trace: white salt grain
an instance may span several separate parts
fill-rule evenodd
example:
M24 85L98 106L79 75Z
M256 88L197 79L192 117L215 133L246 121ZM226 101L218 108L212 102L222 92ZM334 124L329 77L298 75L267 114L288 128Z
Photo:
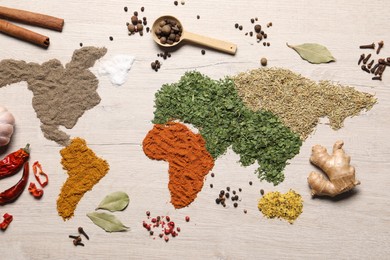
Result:
M132 65L134 61L134 57L132 56L120 54L121 55L116 55L111 58L111 59L106 61L102 63L98 70L99 75L108 75L112 84L118 86L124 84L127 78L127 75L130 70Z

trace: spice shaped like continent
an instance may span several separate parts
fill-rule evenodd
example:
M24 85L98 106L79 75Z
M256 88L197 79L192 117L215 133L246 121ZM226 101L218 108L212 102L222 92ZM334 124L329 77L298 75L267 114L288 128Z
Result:
M151 159L168 161L169 165L169 182L168 186L171 196L171 202L175 208L179 209L187 206L194 201L204 185L204 179L207 174L214 166L214 160L206 148L205 139L199 134L195 134L182 123L169 122L166 124L156 124L149 132L143 141L143 149L145 154Z
M94 185L98 183L107 173L109 169L108 163L104 160L96 156L94 152L89 148L87 146L85 140L78 138L74 138L69 145L60 151L62 158L61 163L66 171L67 170L69 176L63 186L57 200L57 210L59 215L65 220L71 218L74 214L77 205L86 192L92 189Z
M84 47L75 51L70 62L63 66L59 60L55 59L50 60L42 64L32 63L10 59L0 61L0 88L17 82L26 81L28 85L28 89L33 92L32 105L41 123L41 129L45 137L56 142L61 145L65 146L69 144L70 136L59 128L62 126L69 129L74 127L79 119L87 110L91 109L100 103L101 99L97 92L98 84L98 78L88 69L94 66L95 62L107 53L107 48Z

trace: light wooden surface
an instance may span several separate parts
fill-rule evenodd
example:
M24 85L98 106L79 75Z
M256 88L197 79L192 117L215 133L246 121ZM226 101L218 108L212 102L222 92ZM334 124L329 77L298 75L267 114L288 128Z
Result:
M0 59L10 58L41 63L55 57L66 64L81 41L86 46L108 47L108 52L102 61L118 54L134 55L136 59L125 84L119 87L112 86L107 77L99 77L98 92L102 99L98 106L84 114L73 129L67 131L71 136L84 138L96 154L110 162L110 171L80 202L73 218L65 223L56 212L56 199L67 176L60 164L59 145L44 138L40 128L40 123L32 107L32 94L23 82L0 89L0 104L7 107L16 117L17 125L12 142L6 150L2 150L1 158L29 142L32 148L31 162L39 160L51 179L43 198L37 202L26 190L15 203L0 207L0 216L7 212L15 216L7 232L0 232L0 259L280 259L390 259L390 142L388 137L390 122L390 71L385 72L382 82L374 81L356 65L361 52L358 45L384 40L385 45L381 52L384 57L390 56L389 1L315 1L301 0L257 1L253 0L223 1L187 0L184 5L174 6L173 1L113 1L3 0L0 5L44 13L64 18L65 25L62 33L29 26L25 27L49 36L51 43L48 51L0 34ZM277 187L259 181L253 173L255 166L244 168L237 163L239 157L230 151L224 156L217 160L214 168L215 178L207 177L204 187L195 202L182 210L175 210L169 202L167 163L149 160L144 154L141 145L143 139L152 126L154 95L163 83L176 82L185 71L195 69L215 79L259 67L260 57L267 57L270 66L285 67L315 80L327 79L353 86L359 90L375 94L379 101L370 112L346 120L345 127L338 131L331 130L324 119L316 131L302 146L300 152L285 170L286 180ZM166 14L178 16L186 30L235 43L239 47L235 56L207 49L205 55L201 55L201 48L191 45L182 45L173 52L171 58L164 60L161 70L157 73L150 68L151 61L155 60L160 50L149 34L128 37L126 25L133 11L139 11L142 5L146 11L139 15L147 17L150 26L157 17ZM351 196L339 200L311 199L306 181L308 174L315 168L308 163L312 144L321 144L330 148L337 139L344 139L346 151L351 157L361 184ZM256 207L261 190L286 192L291 188L300 193L304 200L304 212L293 225L281 220L265 219ZM86 217L108 193L120 190L127 192L132 200L126 211L115 213L132 230L124 233L107 233L96 226ZM148 209L155 215L170 215L182 229L180 235L166 243L159 239L153 240L141 225ZM293 44L314 42L326 45L337 59L335 63L314 65L302 60L294 51L286 47L286 42ZM240 208L223 208L214 203L219 191L227 186L243 189ZM256 17L263 26L272 21L274 27L267 29L271 47L264 47L252 38L243 34L251 28L250 19ZM91 238L83 247L74 247L67 235L77 233L77 226L83 226ZM18 176L1 180L0 189L4 190L17 181ZM244 25L243 32L234 28L235 22ZM183 222L186 215L192 217L189 223ZM129 12L124 12L124 6L128 6ZM97 65L91 70L96 74Z

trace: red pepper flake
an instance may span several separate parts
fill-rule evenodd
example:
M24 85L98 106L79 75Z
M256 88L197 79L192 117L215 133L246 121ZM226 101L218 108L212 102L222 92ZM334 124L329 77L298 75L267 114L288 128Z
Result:
M28 190L32 196L33 196L38 199L42 197L44 192L43 190L36 187L35 183L31 182L29 186Z
M3 216L4 219L2 223L0 223L0 229L2 230L6 230L8 226L12 221L13 220L13 216L7 213L6 212Z
M41 165L37 160L36 162L34 162L33 166L32 166L35 177L38 182L41 186L41 187L45 187L48 183L48 176L47 174L43 172ZM39 175L41 175L45 177L45 181L43 183L41 180Z

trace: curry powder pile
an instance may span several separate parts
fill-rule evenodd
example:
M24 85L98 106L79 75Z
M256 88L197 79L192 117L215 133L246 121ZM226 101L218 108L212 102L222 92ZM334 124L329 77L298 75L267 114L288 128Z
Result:
M62 187L61 191L57 200L57 210L59 215L65 220L70 219L74 214L77 205L85 193L93 188L94 185L100 181L107 173L109 169L108 163L104 160L96 156L94 152L89 148L87 146L85 140L78 138L74 138L69 145L61 150L60 153L62 157L61 164L63 165L63 169L67 170L69 176L68 178Z
M301 195L292 190L291 190L284 194L277 191L273 192L270 192L266 194L259 200L258 205L259 210L268 218L282 218L286 220L291 224L299 217L303 210L303 201Z

